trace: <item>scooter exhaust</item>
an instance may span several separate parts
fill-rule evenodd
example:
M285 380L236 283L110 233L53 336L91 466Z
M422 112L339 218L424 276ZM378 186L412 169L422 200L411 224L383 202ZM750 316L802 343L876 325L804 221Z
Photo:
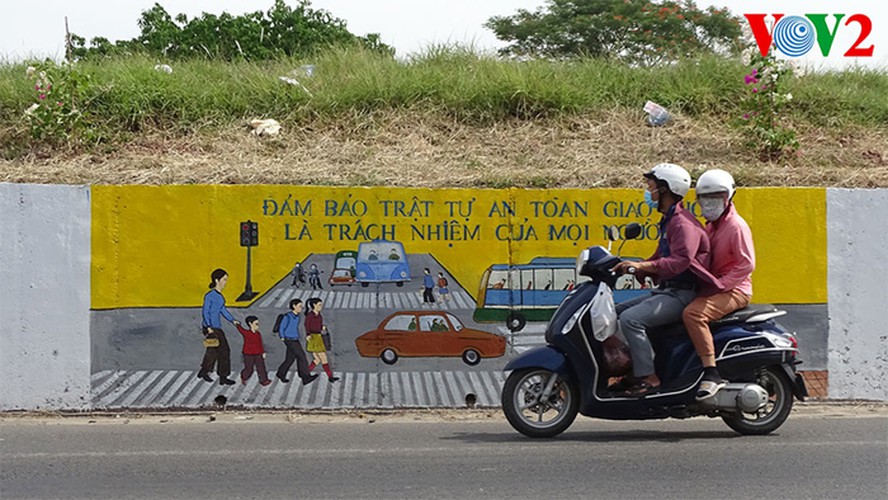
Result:
M709 409L716 409L724 411L733 412L755 413L766 405L768 401L768 394L766 390L758 384L752 383L729 383L718 391L714 396L705 399L698 402L701 407Z

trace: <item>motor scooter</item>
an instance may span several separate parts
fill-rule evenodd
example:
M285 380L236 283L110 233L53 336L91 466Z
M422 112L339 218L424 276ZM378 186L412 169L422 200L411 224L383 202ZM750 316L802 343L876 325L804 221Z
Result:
M508 363L504 370L510 372L502 390L502 405L506 418L515 429L526 436L538 438L556 436L568 428L579 413L589 417L619 420L686 418L697 416L720 417L730 428L743 435L761 435L771 433L782 425L791 412L794 397L802 401L808 394L803 379L796 369L799 361L797 338L774 319L787 313L770 304L755 304L734 312L710 324L720 374L730 382L711 397L698 401L696 393L703 375L703 368L683 325L679 323L648 331L655 354L655 370L662 383L657 390L635 397L608 390L608 381L621 373L610 371L605 345L592 335L592 303L602 282L613 289L618 277L609 270L622 260L611 252L609 247L595 246L583 250L577 260L578 274L588 278L567 295L548 324L545 334L547 344L530 349ZM639 238L641 226L633 223L625 226L622 237L618 228L611 227L607 238L612 241Z

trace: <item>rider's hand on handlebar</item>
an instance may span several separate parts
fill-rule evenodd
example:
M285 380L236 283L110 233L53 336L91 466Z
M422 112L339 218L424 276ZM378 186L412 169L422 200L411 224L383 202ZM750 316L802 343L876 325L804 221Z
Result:
M632 261L626 260L622 261L611 269L611 272L618 274L633 273L638 263Z

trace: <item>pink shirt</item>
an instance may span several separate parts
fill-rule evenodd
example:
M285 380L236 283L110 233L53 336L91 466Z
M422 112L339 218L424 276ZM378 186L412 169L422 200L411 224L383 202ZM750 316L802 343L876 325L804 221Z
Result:
M748 296L752 296L752 284L751 275L755 268L755 255L751 231L745 220L736 211L732 202L724 214L716 221L707 223L705 229L710 241L711 253L710 272L717 278L716 283L704 287L699 295L707 296L736 289Z

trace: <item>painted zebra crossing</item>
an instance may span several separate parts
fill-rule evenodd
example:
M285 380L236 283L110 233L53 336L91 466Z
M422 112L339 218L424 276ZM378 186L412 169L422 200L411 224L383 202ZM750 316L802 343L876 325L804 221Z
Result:
M319 297L324 303L326 309L375 309L380 308L403 309L417 309L423 306L422 297L419 292L383 292L379 293L330 290L310 290L299 288L282 287L271 290L264 298L259 300L256 306L261 309L285 309L288 303L294 299L300 299L304 302L313 297ZM433 307L446 310L475 309L475 302L465 291L453 291L449 301L437 301Z
M92 374L92 397L94 407L99 409L174 408L196 408L214 406L217 396L224 396L229 406L256 408L340 409L382 408L451 408L465 406L468 394L474 395L478 407L500 407L500 396L506 375L500 371L344 372L338 382L332 384L323 376L304 387L296 377L288 385L277 381L266 387L259 385L257 377L253 377L244 385L222 386L215 382L207 384L196 377L196 371L156 370L113 371L107 370Z
M538 324L528 324L525 328L518 332L512 332L504 326L497 327L497 331L506 338L513 351L517 353L521 353L537 346L546 344L545 336L546 324Z

